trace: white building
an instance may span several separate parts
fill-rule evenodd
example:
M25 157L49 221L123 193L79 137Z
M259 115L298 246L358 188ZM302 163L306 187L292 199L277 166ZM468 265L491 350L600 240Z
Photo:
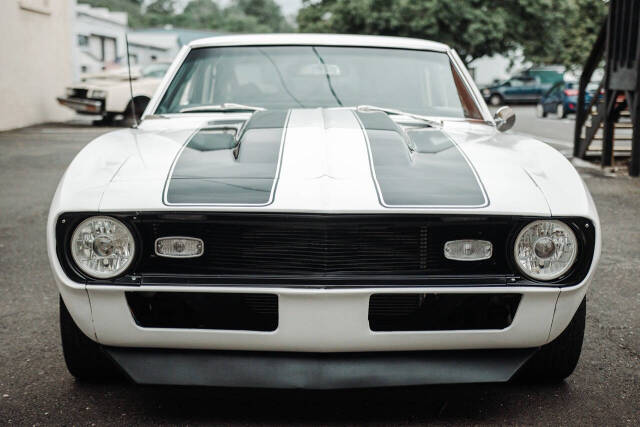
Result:
M125 53L126 49L125 38L128 18L125 12L112 12L105 8L95 8L85 4L76 4L75 9L75 15L73 30L76 47L74 58L74 76L77 80L81 73L94 73L102 71L104 67L116 63Z
M129 31L128 24L128 17L126 12L111 11L106 8L96 8L86 4L76 4L73 28L73 36L75 41L74 58L74 79L78 80L82 74L89 74L98 73L106 69L115 68L126 66L126 36ZM171 61L175 55L174 49L165 41L136 37L129 34L129 49L132 65L145 65L157 61Z
M196 30L177 28L171 26L167 26L163 28L152 28L136 30L129 32L129 38L130 52L132 59L136 59L142 66L155 61L169 62L173 60L181 47L196 39L216 36L223 34L204 30Z
M0 0L0 91L1 100L0 107L0 130L22 127L42 122L67 120L72 117L71 111L57 104L56 97L64 93L65 87L72 81L72 39L70 30L73 18L73 4L68 0Z

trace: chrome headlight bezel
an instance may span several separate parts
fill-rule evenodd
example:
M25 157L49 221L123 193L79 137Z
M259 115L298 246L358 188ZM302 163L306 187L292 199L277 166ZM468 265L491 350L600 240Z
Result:
M135 260L138 253L138 243L134 232L126 223L114 217L106 215L94 215L85 218L77 223L72 229L67 243L69 256L76 270L83 275L92 279L105 280L110 280L124 275L129 271ZM119 233L127 240L128 245L127 249L129 252L124 262L119 265L116 270L107 272L92 268L83 261L78 253L78 249L73 247L77 241L82 228L95 221L110 222L113 227ZM107 259L111 256L103 256L96 254L96 250L93 244L91 249L84 248L95 254L100 259ZM91 242L95 242L95 238Z
M581 254L583 243L576 229L566 222L555 219L538 219L526 223L519 230L512 244L512 258L518 272L527 278L537 282L550 283L560 280L570 275L579 263L579 255ZM563 248L564 259L552 261L564 265L554 271L543 273L533 271L527 268L519 252L519 247L527 233L540 226L553 227L558 231L563 232L568 248ZM529 243L529 259L532 259L544 262L556 254L557 246L555 242L552 244L553 248L553 252L547 257L541 256L536 251L535 245L542 240L548 243L551 239L547 236L541 236L534 242Z

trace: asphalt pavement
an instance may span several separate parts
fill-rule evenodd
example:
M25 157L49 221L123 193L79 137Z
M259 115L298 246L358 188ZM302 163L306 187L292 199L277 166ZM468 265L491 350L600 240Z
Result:
M49 268L45 245L45 226L48 208L58 181L74 155L94 137L113 129L68 124L38 126L0 134L0 425L105 425L120 424L263 425L268 424L321 425L415 425L427 423L578 425L640 425L640 208L640 179L605 175L596 168L580 169L595 199L603 226L603 254L596 276L588 295L587 329L582 356L576 372L561 385L486 384L320 392L168 387L144 387L122 382L87 384L75 381L67 372L62 357L58 327L58 296ZM536 119L532 107L517 107L518 121L515 131L536 134L558 148L570 142L573 128L570 120Z

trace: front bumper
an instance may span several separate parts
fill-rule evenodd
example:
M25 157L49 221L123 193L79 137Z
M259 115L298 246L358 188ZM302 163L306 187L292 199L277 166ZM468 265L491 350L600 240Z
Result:
M111 348L104 349L133 381L140 384L169 385L314 389L334 389L457 383L507 382L534 353L537 349L419 352L403 353L389 352L367 353L335 353L331 354L295 353L162 350Z
M104 102L99 100L86 99L78 98L72 98L58 97L57 99L58 103L62 105L72 109L79 113L84 114L102 114L104 111Z
M65 284L60 284L61 293L73 318L84 333L103 345L121 347L258 351L309 352L417 351L432 350L497 349L538 347L550 341L565 328L586 291L586 287L562 288L492 286L472 287L345 288L341 289L269 288L187 286L183 287L165 286L91 286L77 285L72 288ZM513 321L507 328L494 330L462 330L375 332L370 329L368 319L369 300L371 295L386 293L500 293L520 293L522 297ZM152 292L237 292L268 293L278 295L279 319L277 329L271 332L232 330L154 328L141 327L135 322L124 293L137 291ZM554 318L567 318L558 323L554 324Z

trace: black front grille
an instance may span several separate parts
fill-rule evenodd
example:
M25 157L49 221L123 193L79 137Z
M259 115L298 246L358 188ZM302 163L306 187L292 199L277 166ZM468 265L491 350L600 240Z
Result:
M324 287L343 286L442 286L541 285L520 275L512 259L514 239L520 229L536 217L461 215L397 215L225 213L177 213L108 213L129 225L136 239L137 254L131 268L122 276L112 279L93 279L83 274L72 261L69 243L75 227L89 216L102 214L93 212L71 212L60 215L56 227L57 255L66 274L78 283L116 283L122 285L244 285ZM590 268L595 246L595 230L591 221L583 218L556 218L570 225L578 238L578 260L570 272L552 283L564 286L576 284L583 280ZM178 259L157 257L154 251L156 238L171 236L190 236L204 240L204 255L198 258ZM458 239L480 239L493 243L493 255L489 260L468 262L447 260L444 256L444 246L447 241Z
M273 294L237 293L162 292L125 292L126 298L130 309L136 323L141 327L154 328L176 328L233 330L274 331L278 325L278 296Z
M74 88L72 90L72 98L87 98L88 96L88 89Z
M234 214L230 215L162 215L144 220L142 224L146 250L138 270L141 274L158 274L285 275L387 274L406 275L444 274L506 274L504 247L512 225L507 219L501 220L481 218L451 219L412 216L302 215L278 215ZM474 262L449 261L442 255L445 241L464 238L490 240L494 247L494 255L490 260ZM190 259L176 259L157 257L153 251L155 239L168 236L189 236L204 239L204 256Z
M521 298L521 294L375 294L370 297L369 312L369 322L371 331L413 331L503 329L511 324L516 313Z

